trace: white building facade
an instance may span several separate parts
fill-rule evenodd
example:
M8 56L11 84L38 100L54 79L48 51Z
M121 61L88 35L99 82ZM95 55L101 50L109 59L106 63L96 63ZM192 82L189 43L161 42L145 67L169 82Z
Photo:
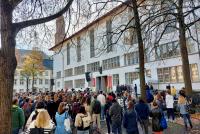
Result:
M139 79L139 75L138 71L139 65L139 59L137 39L132 33L135 33L131 30L128 30L120 35L121 34L112 34L117 33L117 29L124 23L127 22L132 14L130 9L125 7L124 5L120 5L115 8L96 20L89 24L79 31L64 40L64 43L60 42L50 49L55 52L53 59L54 62L53 67L53 76L55 83L55 90L59 90L65 88L72 88L79 89L89 87L91 87L96 90L103 90L107 91L116 90L117 84L122 85L132 85L135 80ZM151 83L156 88L160 90L165 90L168 84L180 90L184 85L182 71L182 63L179 48L177 31L173 30L169 30L164 36L164 38L160 41L159 45L156 49L151 46L145 46L146 55L145 56L145 74L148 79L147 83ZM200 81L199 76L200 64L199 45L188 37L188 47L191 76L193 90L200 91ZM87 83L85 75L86 72L91 72L91 82ZM102 69L102 74L100 70Z

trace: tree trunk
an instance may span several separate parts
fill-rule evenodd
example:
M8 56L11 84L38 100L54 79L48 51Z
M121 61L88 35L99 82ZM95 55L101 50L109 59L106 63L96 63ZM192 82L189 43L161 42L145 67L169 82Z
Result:
M144 46L143 42L142 33L140 21L138 10L137 0L132 0L133 9L135 21L135 27L137 28L135 28L137 35L138 42L139 56L139 76L140 82L141 96L145 101L146 99L145 83L145 75L144 60Z
M29 92L29 77L27 77L26 80L27 86L26 84L27 88L27 92Z
M11 134L12 127L11 124L11 109L13 88L14 78L14 74L16 67L17 64L15 56L15 37L16 33L12 24L12 6L9 5L7 1L4 0L0 2L1 8L0 8L1 28L2 32L1 33L1 39L0 58L0 134Z
M186 28L184 20L183 11L183 0L179 0L178 3L179 4L178 11L178 15L179 31L179 37L180 49L182 61L182 68L183 76L186 92L187 95L190 95L192 92L192 87L190 73L190 68L188 56L187 45L186 40L186 36L185 31L186 33Z
M35 81L34 72L32 75L32 93L34 90L34 79Z

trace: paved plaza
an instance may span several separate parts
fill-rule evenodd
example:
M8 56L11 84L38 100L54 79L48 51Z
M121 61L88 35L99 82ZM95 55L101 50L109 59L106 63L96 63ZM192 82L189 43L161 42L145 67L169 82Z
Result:
M168 127L164 132L164 134L200 134L200 120L198 119L194 119L194 118L192 119L193 125L193 129L186 131L183 125L183 122L182 118L177 118L175 122L174 123L170 122L168 122ZM107 130L105 121L103 121L101 122L102 126L102 132L100 133L104 134L107 134ZM152 134L152 130L150 125L149 128L149 134ZM125 130L123 127L123 133L121 134L126 134Z

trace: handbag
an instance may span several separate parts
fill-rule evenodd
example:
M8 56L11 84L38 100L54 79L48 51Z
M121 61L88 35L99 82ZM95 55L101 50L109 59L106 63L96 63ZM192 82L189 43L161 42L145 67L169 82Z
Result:
M195 112L195 109L192 108L191 103L190 105L188 101L186 101L186 111L190 114L195 114L196 110Z
M67 112L66 114L65 112L65 118L64 122L65 130L69 133L71 133L72 132L71 127L71 122L70 117Z
M164 129L167 129L168 125L167 126L167 122L165 118L163 112L162 115L160 122L160 126Z

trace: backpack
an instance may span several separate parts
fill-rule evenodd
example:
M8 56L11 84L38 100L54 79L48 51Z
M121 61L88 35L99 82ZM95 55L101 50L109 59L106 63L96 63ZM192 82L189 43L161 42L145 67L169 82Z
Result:
M86 117L82 117L82 125L83 129L86 128L88 128L90 125L91 121L91 117L89 116L84 116Z
M93 109L92 109L95 114L97 114L101 113L101 105L99 101L95 100L93 107Z

